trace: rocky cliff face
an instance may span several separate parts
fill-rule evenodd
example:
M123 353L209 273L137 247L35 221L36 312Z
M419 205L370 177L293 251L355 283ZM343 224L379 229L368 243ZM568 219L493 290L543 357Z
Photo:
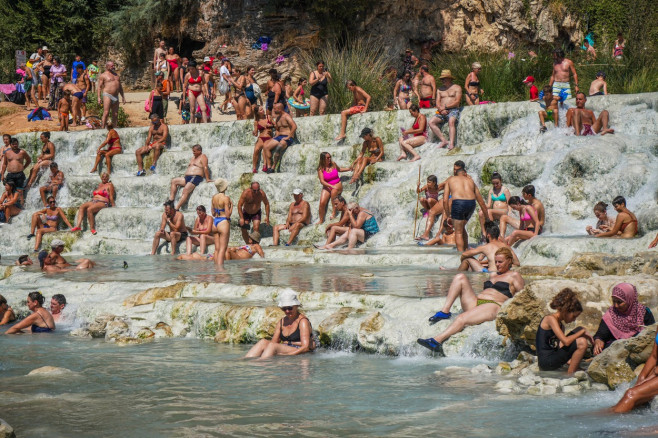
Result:
M465 50L486 50L490 51L512 49L521 44L555 43L564 44L578 41L582 36L578 28L578 20L560 6L555 6L546 0L467 0L451 1L419 0L412 2L400 2L396 0L376 0L370 4L362 17L356 17L349 25L356 35L377 37L386 47L394 60L409 46L419 55L422 44L431 39L443 42L435 49L453 52ZM275 8L269 0L202 0L191 16L184 17L178 26L163 28L162 35L168 44L173 44L183 56L194 56L199 59L208 54L224 53L238 66L256 65L261 73L274 66L286 74L301 74L293 56L301 50L314 48L323 42L319 36L326 33L327 23L321 22L303 8ZM128 73L136 87L147 87L150 82L145 65ZM268 51L252 49L252 45L263 34L273 39ZM291 54L291 58L278 65L274 61L281 54Z

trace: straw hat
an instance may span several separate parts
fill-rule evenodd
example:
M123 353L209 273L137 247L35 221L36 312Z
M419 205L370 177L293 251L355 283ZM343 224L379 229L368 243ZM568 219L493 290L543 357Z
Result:
M218 192L218 193L222 193L226 191L229 185L228 181L222 178L219 178L214 181L214 184Z
M56 248L61 246L65 246L65 242L61 241L63 240L56 239L51 242L51 248Z
M261 239L261 234L257 231L253 231L247 235L254 241L254 242L259 243Z
M444 69L443 71L442 69L439 79L449 78L451 79L455 79L454 75L453 77L450 70Z
M283 290L279 297L278 307L282 307L301 306L301 302L298 299L296 292L290 288Z

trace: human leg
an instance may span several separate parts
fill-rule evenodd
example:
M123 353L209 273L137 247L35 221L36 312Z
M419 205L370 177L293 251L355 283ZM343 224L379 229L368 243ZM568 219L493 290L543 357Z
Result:
M449 128L449 144L448 149L450 150L454 149L455 145L456 136L456 132L457 118L455 117L449 117L449 122L448 120Z
M325 245L325 249L332 249L337 246L347 243L349 238L349 229L345 229L347 230L341 234L335 241L329 244Z
M330 203L332 206L332 213L330 217L330 219L332 219L336 218L337 213L333 207L333 202L336 197L342 194L343 189L342 184L342 182L338 182L335 186L336 187L331 190L330 197Z
M47 206L47 198L48 186L44 186L39 188L40 196L44 207Z
M278 246L279 244L279 237L280 231L285 230L287 225L285 224L280 224L273 227L273 246Z
M508 223L511 227L517 229L520 227L520 220L507 215L505 215L500 217L499 225L500 227L500 236L504 239L506 233Z
M455 240L456 246L459 252L464 252L468 247L468 237L466 229L465 231L465 226L467 221L463 220L458 220L453 218L452 220L455 233Z
M317 224L323 224L325 219L327 207L330 200L332 196L330 191L323 188L321 191L319 206L318 220Z
M213 225L213 231L215 232L214 239L215 249L214 260L215 264L218 269L223 269L223 267L226 251L228 247L229 235L230 232L229 221L223 221L215 227Z
M277 344L270 342L266 347L261 356L261 359L272 357L278 355L289 355L298 349L295 347L284 344Z
M106 164L106 170L110 175L112 171L112 157L122 152L118 149L114 149L114 150L107 151L104 155L105 156Z
M170 187L170 193L169 200L174 201L179 187L182 187L186 186L185 178L183 177L176 177L171 180Z
M150 150L148 146L144 146L142 147L137 149L135 153L137 163L138 167L138 172L142 172L144 170L143 157L143 156L147 154L151 151Z
M181 239L182 235L180 232L176 231L172 231L168 234L170 234L171 250L172 255L178 254L177 244Z
M166 232L162 231L157 231L154 236L153 242L152 245L152 250L151 255L155 255L161 239L166 239Z
M495 303L487 303L475 307L457 316L448 327L448 328L434 338L437 342L442 343L451 336L463 330L467 326L477 325L487 321L491 321L495 319L497 314L500 309L499 305Z
M357 242L361 242L361 243L365 242L365 230L361 229L352 228L349 232L348 241L348 249L351 249L355 247Z
M300 222L299 222L292 224L289 228L290 236L287 243L289 245L291 245L293 241L297 236L301 230L301 229L306 225Z
M568 374L572 374L576 372L579 368L580 363L583 358L588 346L588 341L584 337L580 337L576 339L577 348L569 361Z
M95 234L95 215L101 210L106 207L105 203L99 202L93 202L91 206L87 210L87 216L89 227L92 233Z
M520 240L527 240L533 237L534 237L534 233L532 231L522 230L515 230L511 235L506 238L506 241L509 246L513 245L515 243Z
M401 143L404 150L414 157L409 161L416 161L421 159L420 155L414 149L422 145L426 142L426 138L423 136L416 136L405 140Z
M115 127L119 127L118 120L119 102L117 97L117 100L111 104L111 112L112 122Z
M259 138L255 144L254 146L254 150L252 158L252 169L256 174L258 167L258 162L260 158L261 152L263 149L263 141Z
M335 139L336 141L340 141L346 137L346 129L347 119L350 114L350 109L346 109L348 110L343 110L341 113L341 125L339 134Z
M610 129L608 126L609 120L609 114L607 110L603 110L595 121L595 122L592 128L596 133L600 133L601 135L610 134L614 133L614 129Z
M35 234L35 230L42 227L42 223L40 215L38 212L36 212L32 214L31 221L31 229L30 234L33 235Z
M164 144L163 143L159 143L155 145L154 144L153 151L154 151L153 162L151 168L152 169L154 169L157 165L157 163L162 152L164 148Z
M245 358L253 358L260 357L263 352L267 346L271 343L271 341L266 339L262 339L257 343L249 350L245 356Z
M328 103L328 98L327 96L323 96L320 100L319 105L319 113L320 115L324 115L326 114L326 110Z
M628 412L635 408L651 401L658 393L658 376L654 376L640 384L633 387L627 390L622 398L612 409L614 413L623 413Z
M430 119L429 124L430 129L440 141L439 147L443 148L448 145L448 141L445 138L443 134L441 129L444 123L444 121L442 117L435 116Z
M93 204L92 202L87 202L82 204L79 208L78 214L77 217L76 228L80 229L83 220L89 207L89 206Z
M42 240L43 235L46 233L56 232L58 230L55 228L48 228L42 227L40 226L36 231L35 245L34 249L36 252L40 248Z
M97 152L94 164L92 169L89 173L93 173L97 171L98 166L103 158L106 152L107 151L102 150Z

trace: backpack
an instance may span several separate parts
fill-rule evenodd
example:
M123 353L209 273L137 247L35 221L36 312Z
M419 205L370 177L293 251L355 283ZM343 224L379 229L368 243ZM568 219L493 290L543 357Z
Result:
M27 119L29 121L31 121L52 120L51 116L47 110L42 107L37 107L28 114Z

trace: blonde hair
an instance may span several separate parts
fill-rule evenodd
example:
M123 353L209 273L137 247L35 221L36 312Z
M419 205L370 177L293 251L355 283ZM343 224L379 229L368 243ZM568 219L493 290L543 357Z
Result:
M498 255L502 255L506 258L511 261L514 259L513 254L511 249L507 247L500 247L495 253L496 257Z
M472 69L479 69L477 68L481 69L482 67L480 63L479 62L475 62L473 63L472 64Z

